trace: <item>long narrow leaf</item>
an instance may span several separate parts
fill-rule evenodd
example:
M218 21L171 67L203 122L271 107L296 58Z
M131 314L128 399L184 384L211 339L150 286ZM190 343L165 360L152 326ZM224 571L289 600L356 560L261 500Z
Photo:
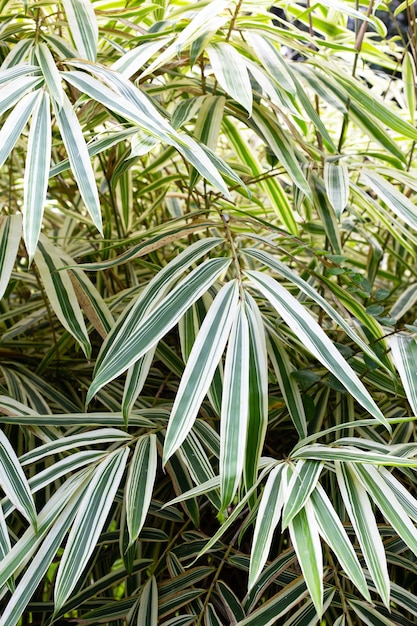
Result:
M247 437L244 472L245 485L247 489L253 485L257 476L259 461L263 449L268 423L268 368L265 335L261 314L255 301L249 294L245 294L245 302L249 331L249 399Z
M98 28L92 3L90 0L62 0L73 38L78 50L83 57L93 62L96 61L98 37Z
M323 560L318 528L317 522L314 515L314 510L310 502L306 502L305 506L292 520L289 525L290 536L300 565L303 573L304 579L319 617L322 615L323 595Z
M308 463L297 463L292 469L292 475L289 481L287 489L286 500L282 515L282 528L285 529L306 503L316 486L323 466L319 463Z
M310 500L314 508L315 515L319 528L319 532L338 558L339 562L350 579L362 594L367 601L371 600L367 586L365 576L362 568L342 523L335 510L330 500L320 484L318 484L312 494Z
M213 302L204 320L199 333L191 351L174 403L167 430L164 448L163 465L185 439L195 419L201 403L209 388L216 368L224 350L233 320L236 314L238 298L238 286L236 281L231 281L220 290Z
M24 238L30 262L34 257L40 232L48 184L51 155L51 129L50 104L48 94L44 91L37 103L33 113L28 142L24 181L23 226Z
M0 483L4 491L12 503L33 526L37 529L37 515L34 501L29 486L18 459L14 451L5 434L0 429Z
M256 271L245 272L256 286L271 303L285 321L296 333L298 337L314 356L329 369L332 374L341 381L346 388L361 405L373 415L376 419L389 428L383 415L371 397L363 384L315 320L299 302L286 290L278 283L268 276Z
M245 456L245 449L247 438L247 426L249 410L249 334L248 323L243 303L241 303L232 327L226 355L224 377L224 387L222 401L220 431L221 438L220 445L221 506L223 510L229 505L235 494L243 471Z
M126 502L126 516L130 539L129 545L132 545L137 538L144 524L151 500L152 493L156 475L157 463L157 457L156 438L154 434L144 436L138 440L132 460L129 466L129 471L127 479L125 492Z
M280 519L282 506L284 502L286 482L286 466L281 463L272 470L265 485L258 511L252 544L248 586L248 591L251 591L258 579L266 562L271 546L274 531Z
M2 298L7 288L18 250L21 236L22 226L22 217L19 215L3 216L0 219L0 299Z
M137 626L158 626L158 592L156 578L152 575L145 585L142 591L137 620Z
M385 553L375 518L366 491L352 470L349 464L335 463L338 482L345 506L359 542L364 557L373 581L385 605L388 606L390 595L390 586Z
M102 222L98 192L94 174L85 140L77 117L68 99L64 94L62 107L57 107L54 103L54 108L57 121L68 156L72 171L77 182L81 196L90 215L97 229L102 235Z
M94 379L87 395L87 403L106 384L128 368L157 343L177 322L183 314L211 285L228 266L231 261L227 259L213 259L202 264L194 270L165 297L155 308L151 313L138 323L128 317L111 344L111 352L106 351L106 344L104 344L103 351L104 355L99 367L96 367Z
M33 92L27 94L21 98L3 124L0 131L0 167L2 166L12 151L18 139L26 125L32 112L39 101L40 96L40 92Z
M249 77L244 58L240 54L230 43L223 42L211 43L206 49L215 76L222 88L246 109L251 116L252 111L252 90Z
M87 357L91 354L91 348L86 327L84 321L71 281L66 271L57 271L62 268L63 263L58 251L54 247L42 234L38 243L38 249L35 255L35 261L44 286L49 299L54 311L61 323L75 338L79 343Z
M57 573L55 589L55 607L58 611L65 602L74 588L96 544L99 535L105 522L123 474L129 450L125 449L109 455L97 468L80 505L78 512L66 544Z
M416 374L417 344L414 337L403 334L395 334L389 340L389 345L391 350L394 363L398 371L411 408L414 415L417 415L417 397Z

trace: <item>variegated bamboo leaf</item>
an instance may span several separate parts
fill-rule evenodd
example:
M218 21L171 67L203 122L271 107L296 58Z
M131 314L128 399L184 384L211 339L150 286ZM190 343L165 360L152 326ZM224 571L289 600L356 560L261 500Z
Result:
M141 594L137 622L138 626L158 626L158 590L155 576L151 576L144 586Z
M87 396L87 402L107 383L115 378L134 363L160 340L178 321L182 315L215 281L227 268L230 263L229 259L212 259L202 264L194 270L180 283L144 318L137 322L131 312L136 312L134 308L130 309L129 314L123 325L118 331L116 336L108 335L112 339L111 346L111 352L108 351L108 341L103 344L101 361L99 367L96 366L94 379Z
M252 589L256 583L268 558L275 529L279 522L282 508L286 495L286 487L287 480L286 476L287 466L281 463L276 466L271 472L265 485L257 515L251 552L251 556L248 586L248 592Z
M98 28L92 2L89 0L62 0L75 45L82 56L87 59L94 62L97 56Z
M285 321L296 333L298 337L314 356L327 367L335 377L339 379L356 400L379 421L389 428L386 420L366 389L353 370L341 355L337 349L307 310L286 290L278 283L268 276L256 271L245 272L256 286L271 303Z
M348 514L354 529L371 576L376 588L384 603L388 607L390 595L390 585L385 553L373 511L365 490L358 478L352 470L351 465L337 462L335 466L340 490Z
M349 173L347 167L343 161L337 163L326 161L324 168L324 180L327 194L329 201L335 212L338 219L339 219L347 204L349 196Z
M248 73L244 57L229 43L225 42L220 42L216 43L212 43L206 48L215 77L223 89L238 102L244 107L250 116L252 113L252 90Z
M93 169L86 144L80 124L70 102L64 93L63 100L63 104L59 108L54 102L54 108L57 121L68 156L72 171L77 182L81 196L90 215L97 229L102 235L102 222L99 198Z
M59 610L71 593L80 577L95 546L110 509L123 474L129 450L125 449L111 454L101 463L97 466L92 479L82 499L63 554L60 563L57 574L55 588L55 609Z
M37 102L33 113L28 142L24 182L23 223L24 238L30 262L35 254L40 232L48 185L51 155L51 132L50 103L48 94L45 90Z
M157 465L157 459L156 438L154 434L145 435L138 440L132 460L129 466L129 471L127 479L125 491L126 505L126 515L130 538L129 547L137 539L145 521L151 500L152 493L155 480Z
M319 535L318 525L314 514L314 510L311 503L307 501L304 508L299 511L289 524L289 530L292 542L307 586L318 616L321 617L322 613L323 599L323 558Z
M220 290L213 302L204 320L199 333L192 348L175 400L168 425L165 441L163 463L176 451L186 437L193 424L202 401L209 388L216 368L224 350L237 309L238 297L238 286L236 281L231 281Z
M37 526L37 516L35 504L29 486L18 459L9 441L4 433L0 429L0 483L3 490L13 504L32 525L36 530Z
M8 286L10 277L16 258L21 237L22 225L22 219L21 215L15 215L11 216L2 216L0 219L0 299L2 298Z
M34 258L46 292L52 307L59 320L62 324L74 337L78 341L87 357L91 354L91 347L88 336L83 317L73 288L67 270L59 271L63 266L63 262L57 249L45 237L41 235L38 244L38 248Z
M230 503L236 492L243 471L247 436L247 428L249 409L249 329L243 302L238 309L232 327L227 349L224 374L224 384L221 411L220 432L221 439L220 444L221 507L223 511Z
M414 415L417 416L417 399L416 372L417 344L415 338L409 335L403 334L394 334L389 340L393 361L398 371L411 408Z

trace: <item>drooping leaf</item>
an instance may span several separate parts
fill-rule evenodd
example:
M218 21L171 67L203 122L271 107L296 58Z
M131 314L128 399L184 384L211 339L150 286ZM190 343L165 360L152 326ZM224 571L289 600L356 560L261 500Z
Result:
M80 577L95 546L110 509L113 504L113 500L123 474L129 450L125 449L108 455L106 459L97 466L92 479L79 506L77 514L66 544L65 550L61 559L57 574L55 586L55 609L59 610L71 593Z
M156 475L157 463L157 459L156 438L154 434L145 435L138 440L132 460L129 466L129 470L125 489L126 505L126 516L130 539L129 546L136 540L144 524L148 511L150 503Z
M60 131L68 156L71 168L78 185L81 196L90 215L97 229L102 235L102 221L100 205L94 171L91 163L83 133L80 124L69 100L64 93L63 100L63 104L59 108L54 102L54 109Z
M236 281L231 281L220 290L213 302L204 320L199 333L190 353L187 363L174 403L168 425L165 441L163 463L175 452L184 440L193 424L202 401L209 388L216 368L224 350L237 309L238 295L238 286Z
M36 531L37 525L37 514L35 504L28 483L21 466L12 446L4 433L0 429L0 484L3 490L14 505L33 526Z
M371 576L377 590L385 604L388 606L390 595L390 585L385 553L373 511L368 497L364 488L349 465L337 462L335 466L340 490L348 514L354 529Z
M219 468L221 480L221 506L223 510L229 505L234 496L242 474L244 465L244 455L247 437L247 428L249 409L249 329L243 302L241 303L234 319L228 344L225 363L223 395L222 399L220 429L220 464Z
M244 58L240 54L230 43L224 42L211 43L206 49L215 77L223 89L245 108L250 117L252 113L252 90L248 73Z
M317 359L325 365L334 376L339 379L346 388L356 399L363 406L379 421L387 426L385 419L363 384L315 320L299 302L286 290L278 283L268 276L256 271L247 271L246 273L255 285L261 291L287 323L296 333L298 337Z
M33 114L29 135L24 181L23 228L24 238L30 262L35 254L40 232L48 185L51 155L51 131L50 104L48 94L44 91L36 104Z
M64 327L72 334L79 343L87 357L91 354L91 347L84 321L71 281L66 270L62 271L58 271L63 267L63 262L58 251L45 236L41 235L38 244L38 249L34 256L37 267L50 302L55 313Z
M282 507L285 499L286 491L286 466L283 464L278 464L271 472L266 483L261 502L258 510L251 552L251 558L249 574L248 592L254 587L265 564L269 554L273 537L273 534L280 519Z
M5 216L0 218L0 299L2 298L8 286L10 277L16 258L20 241L22 228L22 217L19 215Z
M88 0L62 0L68 21L75 44L78 50L83 57L93 62L96 60L98 39L98 28L92 3Z
M94 379L87 396L87 402L108 382L116 377L134 363L160 340L176 323L185 311L202 295L227 267L231 261L227 259L213 259L202 264L194 270L180 283L146 316L137 323L132 314L135 310L130 308L130 314L115 336L109 335L112 340L110 353L107 349L107 341L103 345L102 352L103 356L99 366L96 366Z

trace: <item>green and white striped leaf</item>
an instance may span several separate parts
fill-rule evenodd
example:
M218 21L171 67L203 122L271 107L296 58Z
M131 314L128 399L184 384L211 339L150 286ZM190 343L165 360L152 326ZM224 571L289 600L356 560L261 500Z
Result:
M211 43L206 49L215 76L219 84L227 93L244 107L251 117L252 111L252 89L244 57L229 43L225 42L219 42L217 43Z
M231 281L223 286L216 296L204 320L193 346L176 395L165 438L163 464L165 464L168 459L179 447L185 439L193 424L201 404L210 386L217 366L224 351L233 321L236 315L238 303L238 288L237 281Z
M130 50L122 56L111 66L114 71L116 71L125 78L129 78L134 74L136 74L143 65L157 52L164 46L172 40L173 36L172 35L159 38L142 44Z
M16 105L13 110L2 125L0 132L0 166L1 168L12 151L18 139L25 127L40 97L40 92L36 91L27 94L22 97Z
M246 292L245 297L246 314L248 322L249 332L249 400L247 435L245 454L244 477L246 490L256 482L260 457L263 449L268 423L268 365L265 335L262 317L257 304L250 294Z
M0 115L3 115L3 113L20 101L26 94L43 82L42 78L38 77L20 76L20 77L0 88Z
M213 259L205 262L195 269L182 281L146 316L138 322L131 316L136 309L132 308L122 327L118 328L117 335L112 337L112 341L103 343L101 363L96 367L94 377L87 396L87 403L106 384L115 378L133 364L159 341L178 321L184 313L215 281L227 268L230 263L230 259ZM111 351L107 350L110 342Z
M11 545L9 534L5 520L1 504L0 502L0 560L1 562L10 551L12 546ZM7 581L7 586L10 592L13 593L15 589L15 584L14 577L10 577Z
M311 495L310 501L314 509L315 515L318 525L320 534L338 558L340 564L350 579L362 594L366 600L372 601L368 590L364 573L343 525L330 500L320 484L317 484L315 489Z
M417 230L417 221L416 208L413 202L412 202L393 185L374 171L362 169L361 174L365 180L371 187L374 193L387 204L388 207L399 217L415 230Z
M365 489L349 464L336 462L335 465L338 482L343 501L352 524L374 584L385 605L389 606L390 594L390 584L386 560L385 552L371 505Z
M395 531L414 554L417 555L417 530L407 514L400 501L396 498L395 493L379 473L377 469L371 465L354 465L353 470L366 488L370 496L386 519Z
M282 507L285 499L287 478L286 479L287 466L281 463L272 470L266 482L257 514L256 522L252 544L250 565L248 587L248 591L252 590L258 579L268 558L275 529L280 519Z
M410 492L400 481L396 479L390 471L383 467L379 467L379 473L383 478L387 484L390 490L392 490L398 500L410 518L417 522L417 501Z
M318 526L311 503L308 500L305 505L292 520L289 525L289 529L291 540L307 586L319 618L322 614L323 594L323 559Z
M130 434L114 428L103 428L56 439L35 448L29 452L21 456L19 460L22 466L33 464L49 455L53 455L68 451L74 448L104 443L124 442L131 438Z
M20 77L25 76L32 73L39 73L39 67L36 65L31 65L27 63L24 63L17 65L12 66L4 70L4 62L2 65L2 69L0 69L0 86L10 81Z
M179 55L181 51L185 46L190 44L206 31L213 17L215 17L225 9L231 0L213 0L204 6L198 12L194 12L193 18L189 23L178 35L173 43L162 53L158 57L141 75L141 78L153 72L159 67L164 64L169 60ZM217 25L217 18L215 22Z
M414 415L417 416L417 381L416 374L417 352L417 344L414 337L402 333L398 333L389 338L389 344L394 363L398 371L411 408Z
M246 618L238 622L236 626L270 626L274 626L279 618L285 615L308 595L308 590L303 578L300 577L285 587L280 592L264 603Z
M215 151L217 145L221 124L224 114L225 98L222 96L206 96L203 101L200 108L194 129L194 137L212 150ZM198 172L194 169L191 173L190 184L192 188L198 180Z
M409 50L405 50L402 66L402 74L405 96L408 107L410 120L413 125L414 123L415 114L416 108L416 72L414 60Z
M417 140L417 129L407 121L403 120L398 111L394 111L387 105L374 96L370 91L363 88L358 81L353 79L343 72L336 73L329 65L328 68L333 74L335 79L345 88L353 102L368 116L371 114L388 127L405 137L415 140Z
M98 39L98 28L92 2L89 0L62 0L74 42L78 50L83 57L93 62L96 60Z
M151 576L144 586L141 594L138 614L137 619L137 626L158 626L158 590L155 576Z
M0 219L0 299L2 298L7 288L18 250L21 237L22 225L22 215L13 215L11 216L2 216Z
M129 81L101 66L90 66L77 61L75 64L85 69L92 70L116 90L111 89L85 72L69 71L63 74L64 78L80 90L110 109L137 124L152 135L173 146L210 182L228 198L230 198L230 194L218 170L201 146L189 135L177 133L144 95ZM219 156L218 161L222 162Z
M48 185L51 156L51 123L49 95L44 90L37 102L33 112L29 135L24 180L23 221L23 230L25 243L28 253L30 263L35 254L41 228L42 220Z
M226 353L220 425L220 460L219 469L221 480L221 507L224 511L232 500L236 492L243 471L247 438L247 428L249 409L249 333L248 323L243 302L241 303L233 323Z
M0 485L7 496L16 508L33 526L36 531L37 525L37 516L35 504L30 489L28 482L24 474L18 459L9 441L4 433L0 429Z
M290 72L287 68L286 63L279 52L275 47L272 42L265 37L254 33L247 33L245 37L253 48L266 71L268 72L280 87L289 93L295 95L296 91L296 87Z
M49 241L46 237L41 234L38 244L38 248L34 258L46 292L52 307L59 320L64 327L79 343L88 359L91 353L91 347L81 310L78 304L77 298L70 279L67 270L59 271L63 266L63 262L58 251Z
M48 47L45 43L41 42L35 47L35 53L43 74L48 91L56 103L59 107L63 105L64 94L61 82L61 77L53 57Z
M81 502L64 551L57 574L55 588L55 608L57 612L65 602L76 585L92 553L112 505L117 490L122 477L129 452L128 448L111 454L101 463L97 467Z
M128 425L129 415L145 383L151 367L154 361L156 346L150 350L128 369L125 382L122 403L122 409L126 424Z
M69 501L66 501L66 506L53 525L49 533L44 540L40 548L21 579L2 614L0 622L0 626L16 626L20 621L23 612L37 588L43 579L51 564L75 516L82 491L75 494Z
M303 403L300 390L296 381L291 375L294 370L287 353L281 342L275 333L269 330L267 343L269 356L289 414L301 439L307 435L307 422Z
M63 99L63 103L61 107L54 105L54 109L60 131L68 156L71 168L78 185L81 196L88 211L97 229L102 234L102 222L99 198L93 169L83 133L76 115L69 100L64 93Z
M335 212L338 219L340 219L340 217L347 205L350 187L349 186L349 175L348 168L342 160L338 163L326 161L324 168L324 179L326 191L329 201Z
M348 602L350 607L352 607L354 611L361 621L361 624L365 624L367 626L396 626L399 624L398 620L394 621L383 615L379 612L377 608L370 605L364 602L357 600L350 600L349 598Z
M282 515L282 528L285 529L291 521L305 505L316 486L323 467L322 463L313 462L297 462L291 469L289 480L286 492L286 500Z
M293 182L304 194L307 198L311 199L312 195L310 186L306 179L300 164L286 134L282 130L277 119L272 116L268 111L258 105L254 105L253 121L263 136L264 140L271 149L288 173Z
M389 428L386 420L366 389L353 370L311 315L288 291L270 277L257 271L247 271L246 273L253 283L270 302L288 325L296 334L299 339L307 348L346 388L359 403L380 422Z
M37 531L31 525L13 546L4 558L0 561L0 587L5 584L10 577L19 569L22 569L31 558L36 549L38 548L46 534L54 523L72 497L89 475L88 470L82 470L63 483L52 496L44 507L39 513ZM9 512L13 511L13 507L9 507Z
M151 500L156 475L157 463L156 435L152 434L142 436L139 440L136 445L134 454L129 466L129 470L125 489L126 507L126 516L130 539L129 546L132 545L139 535L146 518Z
M291 455L293 459L296 458L313 459L323 461L345 461L355 463L361 463L386 466L399 467L417 467L417 460L414 456L414 449L411 453L411 456L406 458L392 454L384 454L377 451L365 451L352 446L330 446L318 444L313 444L296 450Z

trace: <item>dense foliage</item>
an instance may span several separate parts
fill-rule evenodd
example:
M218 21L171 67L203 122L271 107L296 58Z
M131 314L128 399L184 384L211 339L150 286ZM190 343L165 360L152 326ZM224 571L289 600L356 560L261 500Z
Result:
M375 625L414 624L417 614L416 563L417 547L416 452L417 274L415 20L413 3L336 0L277 2L273 15L266 0L93 0L31 1L3 0L0 5L0 159L1 169L0 268L0 486L0 626L73 623L162 626Z

